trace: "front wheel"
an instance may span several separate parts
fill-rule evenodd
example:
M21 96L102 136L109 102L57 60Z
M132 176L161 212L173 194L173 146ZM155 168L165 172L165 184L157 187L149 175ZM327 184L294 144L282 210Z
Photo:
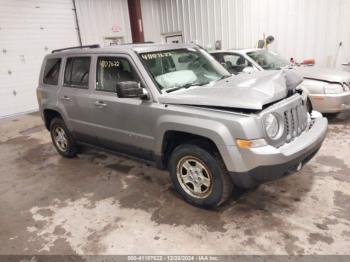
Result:
M176 147L172 154L169 163L169 167L171 178L175 188L183 197L186 201L196 206L207 208L217 207L223 203L231 196L233 185L225 167L220 157L199 146L191 144L187 144Z

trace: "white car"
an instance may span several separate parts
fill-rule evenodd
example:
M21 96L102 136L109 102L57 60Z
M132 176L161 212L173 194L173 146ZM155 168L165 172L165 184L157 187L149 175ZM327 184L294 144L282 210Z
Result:
M302 84L303 88L307 90L313 109L323 113L338 113L350 109L350 73L345 71L321 68L314 66L305 66L301 65L297 66L292 66L288 61L277 54L271 51L263 49L244 49L240 50L219 50L211 52L212 56L228 69L227 70L233 74L238 74L242 72L249 73L255 71L270 70L293 69L300 73L305 78Z

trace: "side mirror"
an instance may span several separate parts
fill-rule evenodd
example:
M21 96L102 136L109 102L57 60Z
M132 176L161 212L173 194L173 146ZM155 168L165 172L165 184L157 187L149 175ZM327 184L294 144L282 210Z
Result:
M133 98L137 97L142 98L146 98L148 94L144 94L143 90L144 89L140 87L138 82L134 81L124 81L122 82L117 83L116 88L117 93L118 97L123 98Z
M242 71L242 72L246 73L250 73L249 74L254 72L255 70L253 67L249 66L247 67L245 67Z

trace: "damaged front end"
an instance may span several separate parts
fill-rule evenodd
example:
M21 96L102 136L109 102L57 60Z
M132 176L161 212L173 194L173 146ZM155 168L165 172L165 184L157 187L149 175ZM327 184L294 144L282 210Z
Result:
M312 127L313 121L307 106L307 93L303 88L301 84L303 82L303 78L297 72L290 70L281 71L281 73L285 79L285 84L287 91L286 97L278 101L265 105L262 110L257 114L260 119L266 134L265 137L266 143L277 148L289 143L306 131Z
M162 94L159 98L159 102L166 104L187 105L221 109L222 110L238 110L252 112L256 113L288 97L293 95L297 92L297 88L304 79L292 71L280 71L272 72L265 71L263 72L257 72L253 74L244 74L217 81L212 82L204 86L196 86L186 89L182 89L175 92ZM298 92L303 93L299 90Z

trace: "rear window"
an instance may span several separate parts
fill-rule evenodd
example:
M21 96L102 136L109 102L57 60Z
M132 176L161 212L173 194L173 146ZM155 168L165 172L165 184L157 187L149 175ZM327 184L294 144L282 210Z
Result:
M83 88L88 88L89 75L90 67L90 61L91 61L90 57L77 57L73 58L68 58L66 64L65 72L64 77L64 84L69 86Z
M58 81L61 63L61 59L59 58L54 58L50 59L47 59L44 72L44 76L43 80L44 84L54 85L58 85Z

